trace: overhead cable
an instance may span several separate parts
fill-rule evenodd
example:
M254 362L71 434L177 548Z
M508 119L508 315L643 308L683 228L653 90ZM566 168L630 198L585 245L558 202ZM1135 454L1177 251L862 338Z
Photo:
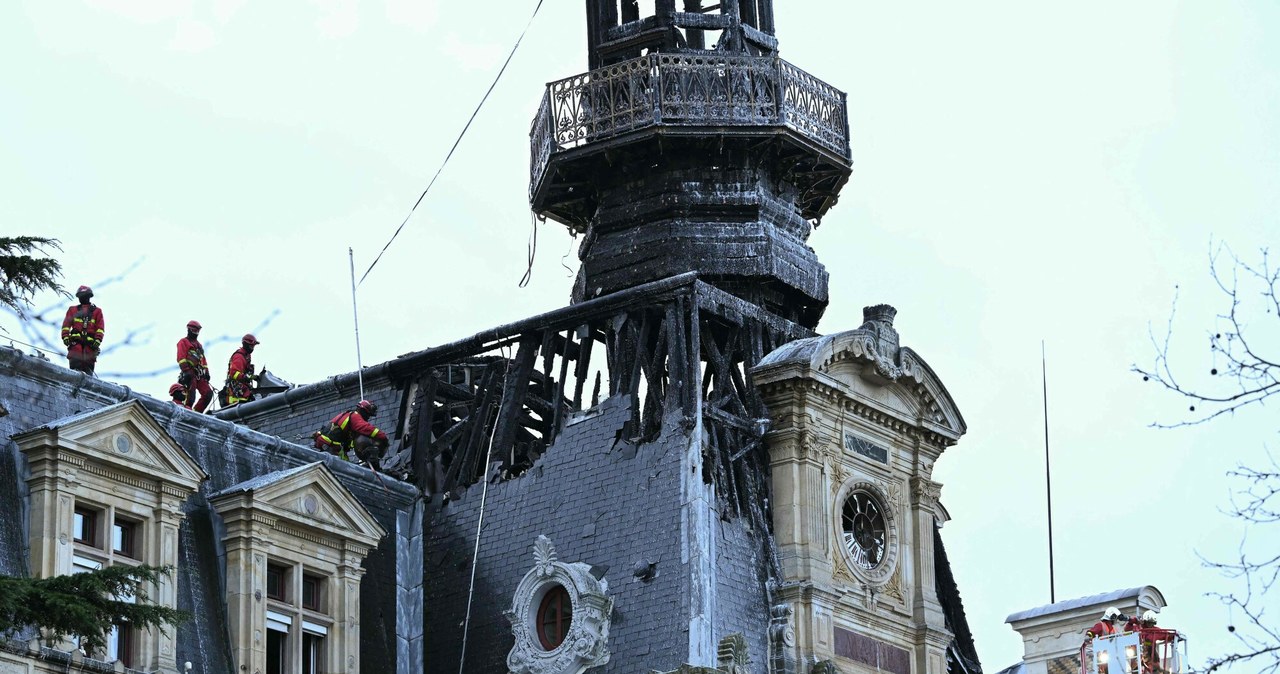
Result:
M538 1L533 12L496 76L483 96L451 147L444 160L409 212L360 279L361 285L389 247L393 243L439 177L451 158L473 122L507 68L543 3L543 0Z

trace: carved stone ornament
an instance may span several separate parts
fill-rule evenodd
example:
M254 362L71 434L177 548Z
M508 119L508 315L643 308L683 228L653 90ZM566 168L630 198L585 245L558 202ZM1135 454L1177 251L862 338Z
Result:
M582 563L565 563L558 561L553 544L546 536L539 535L534 544L534 566L521 580L514 594L511 608L504 613L511 623L515 642L507 658L508 669L513 674L579 674L589 668L604 665L609 661L608 638L613 602L608 595L608 581L592 576L589 565ZM571 605L571 622L562 642L550 651L544 648L536 633L537 613L544 597L557 587L563 587L569 596Z
M810 670L810 674L842 674L841 671L833 661L828 659L815 663Z
M904 597L902 589L901 579L901 575L900 571L895 571L890 577L887 583L884 587L883 591L885 595L895 598L900 602L904 601Z
M935 507L939 500L941 491L943 485L923 477L911 477L911 483L912 493L914 502L918 503L923 507L931 509Z

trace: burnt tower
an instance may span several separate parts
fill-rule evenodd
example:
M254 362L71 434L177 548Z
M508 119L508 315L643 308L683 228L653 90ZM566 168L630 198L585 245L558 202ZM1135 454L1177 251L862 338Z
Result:
M656 0L648 17L635 0L586 0L589 72L549 83L532 127L530 200L535 213L558 221L583 238L579 252L582 264L573 295L574 303L690 271L711 284L805 327L815 327L828 301L828 274L806 242L811 231L835 201L851 170L845 94L778 57L771 0Z

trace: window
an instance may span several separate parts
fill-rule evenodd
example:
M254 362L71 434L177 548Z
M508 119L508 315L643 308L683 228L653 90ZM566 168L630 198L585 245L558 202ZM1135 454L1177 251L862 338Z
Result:
M284 674L287 661L287 633L269 628L267 632L267 665L265 674Z
M319 674L322 670L324 647L324 636L304 631L302 650L302 674Z
M106 661L118 661L125 666L132 668L134 664L134 651L133 642L134 630L131 625L117 622L107 636Z
M138 558L136 550L137 523L116 517L113 526L112 551L130 558Z
M304 574L302 582L302 607L314 611L323 611L322 604L322 595L323 579L314 575Z
M572 622L572 612L571 599L566 589L561 585L553 585L546 593L540 604L537 614L537 633L542 647L548 651L553 650L562 644Z
M283 602L287 601L286 588L286 579L288 572L287 568L279 565L269 564L267 568L266 588L268 598Z
M76 543L97 547L97 523L100 512L84 507L77 507L74 511L73 536Z
M268 602L266 610L266 625L268 632L267 667L263 674L320 674L323 670L327 635L333 624L332 618L325 613L324 596L327 577L307 570L302 564L273 559L268 561L266 569Z

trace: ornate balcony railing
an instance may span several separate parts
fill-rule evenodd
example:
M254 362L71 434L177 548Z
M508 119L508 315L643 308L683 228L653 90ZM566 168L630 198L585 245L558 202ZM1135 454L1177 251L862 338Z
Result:
M850 157L845 94L778 57L762 57L657 53L549 83L531 130L531 184L538 185L552 154L655 125L690 126L785 126L837 156Z

